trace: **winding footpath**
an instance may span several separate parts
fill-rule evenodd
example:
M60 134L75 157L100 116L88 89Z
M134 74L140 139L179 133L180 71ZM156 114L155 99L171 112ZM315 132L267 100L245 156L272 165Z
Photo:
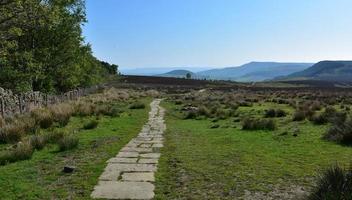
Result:
M154 174L157 170L157 166L160 155L160 150L163 146L163 134L166 128L164 121L164 116L165 110L159 105L162 99L156 99L151 104L151 110L149 113L149 120L143 127L141 131L137 137L133 139L124 147L120 151L116 156L107 161L107 166L99 179L98 185L96 185L91 195L92 198L107 199L153 199L154 195Z

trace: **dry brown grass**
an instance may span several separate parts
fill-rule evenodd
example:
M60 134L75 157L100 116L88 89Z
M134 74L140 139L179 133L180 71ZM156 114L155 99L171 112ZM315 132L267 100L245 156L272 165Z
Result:
M72 104L66 103L61 103L63 104L59 104L51 106L48 108L52 114L54 119L54 121L58 122L60 125L61 126L66 126L74 112L74 109Z
M31 111L31 116L35 121L36 125L40 126L40 127L45 129L51 127L54 121L52 113L47 109L45 108L39 108Z

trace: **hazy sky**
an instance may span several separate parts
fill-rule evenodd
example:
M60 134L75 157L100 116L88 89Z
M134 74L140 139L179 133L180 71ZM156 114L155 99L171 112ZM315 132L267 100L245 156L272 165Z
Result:
M352 0L87 0L87 14L89 22L83 27L87 42L92 43L94 54L100 59L118 64L123 67L180 67L184 66L193 67L217 67L234 66L251 61L281 61L314 62L322 60L352 60Z

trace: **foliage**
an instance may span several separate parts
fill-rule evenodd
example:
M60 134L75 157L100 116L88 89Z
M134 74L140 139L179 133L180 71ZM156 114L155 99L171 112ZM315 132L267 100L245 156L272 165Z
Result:
M15 162L21 160L26 160L31 158L33 153L33 148L30 143L31 142L19 142L14 149L9 150L1 152L0 155L0 165L6 165L4 164Z
M129 107L131 109L144 109L146 107L144 103L140 102L136 102L132 103Z
M352 168L345 169L336 164L322 172L318 178L317 182L313 189L312 189L311 193L307 199L310 200L331 200L329 199L344 200L351 199L352 195Z
M276 126L275 122L271 119L252 119L248 118L243 120L242 129L245 130L275 130L276 128Z
M83 38L81 25L86 22L85 9L85 0L79 0L43 1L33 0L6 0L1 2L0 11L0 84L3 87L12 89L16 91L22 91L35 90L47 92L58 92L67 91L74 88L88 86L100 82L107 74L116 74L117 65L112 65L98 61L92 54L90 45L85 43Z
M64 135L64 137L57 141L57 143L59 147L59 151L64 151L76 148L77 147L79 142L79 138L72 135Z
M99 123L97 120L90 120L90 121L84 124L83 128L87 130L89 129L93 129L97 127Z
M323 137L325 139L339 143L344 144L352 144L352 119L348 119L344 118L340 117L342 118L335 118L335 119L331 128L327 131Z

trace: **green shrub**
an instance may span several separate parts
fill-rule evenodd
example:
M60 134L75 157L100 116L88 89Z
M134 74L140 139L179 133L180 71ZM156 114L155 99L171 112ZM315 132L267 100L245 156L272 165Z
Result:
M242 129L245 130L274 130L276 129L276 125L274 121L275 120L269 119L254 119L248 118L244 120L242 124Z
M82 117L87 116L93 115L95 109L95 105L91 103L87 102L79 102L81 103L77 103L75 106L74 114Z
M55 122L58 122L61 127L66 126L69 122L70 119L74 112L73 106L71 104L63 103L62 104L54 105L49 107L49 109L53 116Z
M55 131L49 133L45 135L44 136L46 142L49 143L54 144L56 143L64 137L65 133L61 131L57 130L53 130Z
M293 115L293 121L302 121L306 119L306 116L304 112L300 110L297 110Z
M47 142L45 137L41 135L34 135L30 137L30 143L33 148L39 150L43 149L45 147L46 143Z
M276 117L280 117L278 118L282 117L285 117L287 115L285 111L281 109L277 109L276 112Z
M340 120L338 120L334 121L332 127L327 131L323 137L323 138L327 140L332 141L343 144L348 144L348 145L352 144L352 121L351 119L345 120L347 119L343 120L341 117Z
M129 107L131 109L144 109L146 107L144 103L140 102L136 102L132 103Z
M25 128L22 123L18 121L14 121L13 123L5 125L0 131L0 142L3 143L11 143L20 141L23 136L24 136L26 132Z
M59 151L64 151L73 149L77 147L79 142L79 139L76 137L72 135L64 135L64 137L59 140L58 141L57 143L59 147Z
M26 160L31 158L33 153L33 148L30 143L31 142L19 142L16 146L16 147L10 150L7 150L0 153L0 165L5 165L5 164L14 162L22 160Z
M267 118L281 117L285 117L286 116L286 112L284 110L280 109L270 109L265 111L265 115L263 115Z
M96 120L90 120L90 121L84 124L83 128L87 130L90 129L94 129L98 126L99 122Z
M337 165L335 165L320 173L317 182L311 191L307 199L310 200L346 200L351 199L352 195L352 168L345 169Z
M309 120L313 122L314 124L318 125L322 125L328 123L328 118L323 113L321 114L316 114L312 116Z
M270 110L266 110L265 113L265 117L267 118L271 118L276 117L276 113L275 109L268 109Z
M31 116L35 121L36 125L38 125L40 127L45 129L51 127L54 121L52 113L47 109L42 108L40 109L36 109L31 111Z
M188 110L190 111L186 111L184 118L185 119L196 119L198 116L198 112L195 110Z

